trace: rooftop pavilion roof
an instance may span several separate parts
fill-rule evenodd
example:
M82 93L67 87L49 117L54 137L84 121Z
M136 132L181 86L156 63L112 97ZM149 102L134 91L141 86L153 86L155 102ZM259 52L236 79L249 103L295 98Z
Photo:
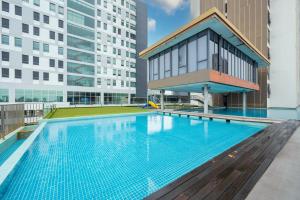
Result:
M244 53L257 62L259 67L267 67L270 63L269 59L264 56L239 30L216 8L212 8L206 12L180 28L176 31L167 36L151 46L144 50L139 54L141 58L147 59L152 56L171 47L192 36L206 29L211 29L221 36Z

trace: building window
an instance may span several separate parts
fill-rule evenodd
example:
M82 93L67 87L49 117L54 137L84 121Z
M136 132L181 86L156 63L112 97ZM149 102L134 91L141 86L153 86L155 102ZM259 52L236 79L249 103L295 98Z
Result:
M45 15L43 17L43 22L47 24L49 24L49 16Z
M63 68L64 66L64 62L60 60L58 62L58 68Z
M33 50L35 50L39 51L40 49L40 43L35 41L33 41Z
M63 82L63 74L58 74L58 82Z
M33 71L33 80L39 80L39 72L37 71Z
M39 65L39 57L33 56L33 65Z
M22 63L25 64L29 64L29 56L27 55L22 55Z
M56 12L56 5L54 3L50 3L49 6L49 10L55 12Z
M2 34L1 37L1 43L7 45L9 45L9 36L7 35Z
M2 61L7 61L7 63L10 59L9 58L9 52L6 52L2 51Z
M37 27L33 27L33 35L39 36L40 34L40 29Z
M9 78L9 68L2 68L2 77L7 78Z
M33 0L33 4L36 6L40 6L40 0Z
M64 8L60 6L58 8L58 13L62 15L64 14Z
M22 77L22 71L19 69L15 69L15 78L17 79L21 79Z
M60 28L64 28L64 24L63 20L58 20L58 25Z
M63 34L59 33L58 34L58 39L59 41L63 41Z
M15 46L18 47L22 47L22 38L15 37Z
M48 54L49 50L49 44L45 44L44 42L43 47L43 52L47 52Z
M4 1L2 1L2 11L9 12L9 3L8 3Z
M28 24L24 24L23 22L22 27L22 32L25 33L29 33L29 25Z
M22 7L15 5L15 15L22 16Z
M43 75L43 80L45 81L49 81L49 73L48 72L44 72Z
M9 28L9 20L5 18L2 18L2 27L5 28Z
M55 60L54 59L50 59L49 62L49 67L55 67Z
M56 40L55 39L55 32L54 31L50 31L49 34L50 39Z
M40 13L36 12L33 12L33 19L36 21L40 21Z
M59 55L63 55L64 53L64 48L62 47L58 47L58 53Z

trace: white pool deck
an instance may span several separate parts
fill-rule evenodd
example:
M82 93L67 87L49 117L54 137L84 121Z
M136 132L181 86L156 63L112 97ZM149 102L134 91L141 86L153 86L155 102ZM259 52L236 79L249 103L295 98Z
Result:
M299 200L300 196L299 191L300 193L300 128L298 128L281 151L279 153L271 164L267 170L257 183L248 196L246 200Z

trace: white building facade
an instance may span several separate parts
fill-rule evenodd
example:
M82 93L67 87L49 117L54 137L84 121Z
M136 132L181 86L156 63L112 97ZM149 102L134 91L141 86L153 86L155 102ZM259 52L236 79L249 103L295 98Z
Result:
M13 0L1 0L1 48L0 99L0 103L45 102L61 102L73 104L120 104L130 103L130 99L135 96L136 90L136 14L136 0L130 0Z
M271 25L270 42L271 46L270 51L271 56L270 77L270 97L268 107L271 117L290 118L299 118L300 92L300 2L297 0L291 0L287 2L283 0L270 0L271 14Z

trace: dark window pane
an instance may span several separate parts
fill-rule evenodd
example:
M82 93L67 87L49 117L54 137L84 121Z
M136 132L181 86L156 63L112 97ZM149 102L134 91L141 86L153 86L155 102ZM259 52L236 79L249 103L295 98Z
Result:
M29 64L29 56L27 55L22 55L22 63L25 64Z
M15 5L15 15L22 16L22 7Z
M2 61L9 61L9 52L6 52L2 51Z
M9 3L8 3L4 1L2 1L2 11L9 12Z
M2 27L5 28L9 28L9 20L5 18L2 18Z
M7 68L2 68L2 77L10 78L9 77L9 69Z
M28 24L24 24L23 22L22 27L22 32L27 33L29 33L29 25Z
M15 78L20 79L22 78L22 71L18 69L15 69Z

